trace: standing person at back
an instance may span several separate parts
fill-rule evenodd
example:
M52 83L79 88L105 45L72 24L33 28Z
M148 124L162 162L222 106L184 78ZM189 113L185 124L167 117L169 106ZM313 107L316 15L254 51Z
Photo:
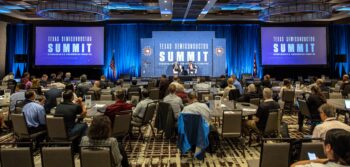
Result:
M163 100L163 102L168 103L172 106L173 111L175 115L176 120L178 117L179 112L180 112L183 107L182 99L175 94L177 89L175 84L171 84L168 89L169 91L169 95L166 96Z
M63 99L64 101L56 107L56 110L55 115L59 116L63 116L65 124L69 137L76 136L82 137L86 134L87 126L87 124L85 123L76 122L77 115L80 115L82 119L83 118L85 117L87 112L81 98L77 98L79 99L75 103L71 102L74 100L73 92L70 90L68 90L63 93Z

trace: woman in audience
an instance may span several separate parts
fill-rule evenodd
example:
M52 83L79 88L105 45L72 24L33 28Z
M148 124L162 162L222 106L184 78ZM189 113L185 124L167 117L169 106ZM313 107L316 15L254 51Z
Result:
M311 87L311 93L306 102L307 102L307 105L310 112L312 122L313 121L318 121L320 122L321 120L318 108L323 104L327 102L325 97L322 93L320 87L316 86L312 86L314 87ZM302 131L304 117L301 114L301 112L298 112L298 117L299 131ZM313 129L316 125L312 125L311 128L311 133Z
M227 81L227 85L228 85L224 90L223 98L228 98L230 90L235 89L237 88L233 85L234 81L232 78L229 78Z
M249 103L251 98L258 98L258 94L257 94L255 85L254 84L250 84L249 86L248 84L247 90L248 91L239 98L238 99L237 101L240 102L247 102Z
M121 154L126 152L120 147L116 138L112 137L111 136L112 131L110 119L106 116L96 116L98 117L94 117L88 131L88 135L83 137L81 143L82 146L110 146L115 166L117 167L124 166L128 166L127 155L123 154L124 156L121 155Z
M308 160L302 161L297 162L291 165L291 167L341 167L350 166L350 132L347 131L342 129L332 129L327 132L326 137L324 143L324 152L327 158L325 159Z
M286 91L291 91L292 89L291 83L288 79L284 79L283 81L283 85L280 90L279 97L281 100L283 96L283 92Z
M38 79L34 79L32 80L32 84L30 88L30 89L34 90L38 95L42 95L43 94L42 89L40 85L40 80Z

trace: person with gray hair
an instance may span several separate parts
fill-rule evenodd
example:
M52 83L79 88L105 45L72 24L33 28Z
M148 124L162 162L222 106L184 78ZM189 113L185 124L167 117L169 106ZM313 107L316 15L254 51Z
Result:
M326 135L327 132L332 129L343 129L350 132L350 126L337 120L336 121L335 115L336 117L336 110L332 105L328 104L324 104L319 107L319 109L320 117L323 123L316 126L313 132L312 137L313 138L320 138L324 139Z
M65 74L64 83L71 83L71 73L70 72L66 72Z
M264 130L266 126L268 117L270 112L274 110L279 109L280 107L278 103L272 99L272 90L269 88L264 88L263 91L264 102L260 104L260 105L257 110L257 113L254 115L252 120L248 120L244 122L246 133L248 129L251 129L257 132L259 132L264 131Z
M80 78L80 82L77 86L76 92L78 97L84 97L92 86L91 82L87 80L87 77L84 73Z
M251 101L249 100L253 98L257 98L259 97L257 93L256 88L254 84L250 84L249 86L248 84L247 91L247 92L243 94L240 98L237 99L238 102L245 102L249 103Z

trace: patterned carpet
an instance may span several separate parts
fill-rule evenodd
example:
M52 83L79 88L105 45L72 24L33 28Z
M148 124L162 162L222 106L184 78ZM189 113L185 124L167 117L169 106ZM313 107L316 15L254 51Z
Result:
M167 166L171 167L180 166L188 167L197 166L205 166L209 167L222 166L245 167L247 166L247 160L254 159L259 159L260 153L260 147L246 147L245 156L247 157L243 157L240 146L236 146L234 141L225 139L222 143L223 147L223 152L220 150L213 154L205 153L205 161L193 160L192 152L181 156L179 149L177 149L176 142L161 138L158 133L155 138L150 138L151 131L150 128L145 128L144 132L146 139L144 143L141 139L133 139L130 141L131 147L127 144L125 147L131 166L137 167L146 166ZM304 134L308 134L309 127L305 125L303 133L297 131L297 116L284 116L282 120L288 124L289 133L292 138L301 138ZM0 142L10 142L14 140L12 134L7 134L0 137ZM38 153L36 153L35 162L36 167L41 167L40 157ZM79 156L75 155L76 166L80 166Z

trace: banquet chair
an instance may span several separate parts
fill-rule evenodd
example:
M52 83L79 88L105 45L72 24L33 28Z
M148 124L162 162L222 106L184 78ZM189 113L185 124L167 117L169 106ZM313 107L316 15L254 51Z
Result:
M1 148L0 151L1 166L4 167L34 167L34 162L33 158L32 151L31 147L12 147L8 148Z
M159 96L160 92L159 88L153 88L149 90L149 95L150 93L149 97L150 95L150 99L155 100L159 100Z
M78 137L79 136L75 136L69 137L65 125L64 121L64 117L57 116L53 117L51 116L52 117L47 116L46 119L46 124L48 136L49 140L53 142L54 141L72 141Z
M286 112L287 110L289 114L292 114L294 105L295 92L293 91L283 91L282 98L283 103L284 101L283 114L287 113Z
M61 146L61 143L48 143L46 146L42 146L40 151L41 153L41 157L42 167L63 167L61 166L68 167L75 167L74 158L73 152L71 146ZM49 146L49 144L55 145L53 146Z
M315 153L316 154L318 158L326 158L323 147L323 142L319 141L321 142L315 142L317 143L311 142L302 142L301 148L299 156L299 161L302 160L309 160L308 155L309 152Z
M20 114L11 114L12 123L13 125L14 135L17 141L18 139L19 141L23 139L25 140L28 139L32 142L38 141L37 140L38 138L43 136L46 135L46 131L43 131L45 130L35 133L29 133L29 132L25 118L24 113Z
M81 167L95 167L99 166L104 167L115 167L114 162L111 150L111 147L107 146L80 146L80 159Z
M133 127L137 127L139 132L139 136L141 136L144 142L144 137L142 132L141 129L141 128L146 126L150 126L150 127L152 131L153 136L155 136L154 129L152 125L152 121L157 107L157 102L150 102L152 103L148 103L145 112L144 117L143 117L141 122L137 122L132 120L131 122L131 126Z
M131 123L132 114L132 110L128 111L124 111L122 112L126 112L129 114L120 115L116 115L115 118L114 123L112 129L112 136L118 139L118 138L122 138L122 144L126 143L125 142L125 139L130 137L129 134L130 127Z
M308 107L308 106L305 100L298 100L299 109L301 114L301 115L310 120L311 125L310 130L310 132L312 132L315 126L321 122L321 120L317 119L313 119Z

